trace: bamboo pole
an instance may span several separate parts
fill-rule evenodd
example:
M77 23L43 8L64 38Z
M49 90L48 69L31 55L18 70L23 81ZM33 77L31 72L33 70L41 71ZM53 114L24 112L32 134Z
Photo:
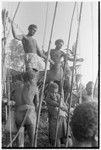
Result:
M8 79L8 101L9 107L8 105L9 109L9 116L11 119L11 111L10 98L10 83L11 77L9 72ZM12 140L12 132L11 125L12 123L10 118L10 143ZM10 146L12 147L12 143Z
M67 54L66 57L64 67L63 77L61 81L61 88L62 86L61 91L61 95L59 105L57 116L56 130L55 140L55 144L53 145L56 147L57 136L58 128L58 123L60 108L60 103L61 105L62 96L64 99L63 91L64 93L63 89L64 79L65 77L66 65L68 59L67 58ZM67 53L68 55L69 43L70 43L71 31L73 22L74 14L76 6L76 1L74 5L71 21L70 24L69 34L67 46Z
M49 5L47 1L47 7L46 11L45 24L43 37L42 48L42 50L44 50L44 46L46 34L47 22L48 13L48 9Z
M73 85L74 71L76 59L76 54L78 42L79 34L80 29L81 17L82 10L83 2L81 2L80 11L78 25L77 34L76 39L75 50L74 55L75 53L74 58L73 67L72 76L71 85L70 98L68 112L68 117L67 130L67 138L66 147L68 147L68 143L69 139L68 135L69 129L70 115L70 111L72 99L72 95Z
M20 2L18 2L18 4L13 16L12 23L13 23L16 15L18 11L20 4ZM11 28L10 26L7 36L7 38L8 38Z
M56 15L57 7L58 2L56 2L55 7L53 19L53 23L52 24L50 37L48 49L48 54L46 63L45 68L45 70L44 77L42 90L41 97L39 105L38 116L36 124L36 127L34 141L34 147L37 147L37 142L38 132L40 117L41 109L43 98L44 92L45 84L47 73L47 67L49 59L50 52L50 48L51 42L53 31L54 24Z

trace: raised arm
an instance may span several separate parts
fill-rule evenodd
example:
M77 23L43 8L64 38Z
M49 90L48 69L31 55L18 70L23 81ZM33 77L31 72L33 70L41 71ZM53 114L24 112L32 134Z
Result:
M22 40L23 36L24 35L17 35L15 31L13 21L11 24L13 37L18 40Z

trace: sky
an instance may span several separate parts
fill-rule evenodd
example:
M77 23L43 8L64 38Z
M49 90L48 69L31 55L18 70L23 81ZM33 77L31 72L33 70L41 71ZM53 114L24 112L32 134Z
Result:
M98 9L97 2L93 1L95 2L84 2L83 5L82 13L80 30L79 37L77 52L79 56L80 57L84 58L84 62L81 63L80 72L83 76L82 77L82 83L85 85L88 81L92 81L95 82L98 70ZM51 2L46 2L48 1L42 2L34 2L36 1L31 2L27 2L21 1L20 4L17 14L16 14L14 22L18 25L25 34L27 34L27 29L30 24L35 24L39 27L36 33L34 38L36 39L41 50L42 46L44 34L44 29L46 33L44 45L44 50L47 51L49 43L51 29L54 11L55 5L55 1ZM65 49L67 44L69 32L71 18L74 5L74 2L59 1L57 7L55 22L53 30L53 34L51 42L51 48L55 48L54 43L56 39L60 39L60 38L64 40L64 44L63 49ZM76 8L73 23L70 42L69 48L72 49L73 44L75 43L77 28L78 18L79 14L80 2L78 2ZM2 2L2 8L6 8L9 12L9 17L13 18L18 2ZM47 25L45 29L45 26L46 11L48 7L47 18ZM22 34L20 30L17 27L16 30L18 34ZM13 38L11 32L10 33L9 38L8 42L9 41Z

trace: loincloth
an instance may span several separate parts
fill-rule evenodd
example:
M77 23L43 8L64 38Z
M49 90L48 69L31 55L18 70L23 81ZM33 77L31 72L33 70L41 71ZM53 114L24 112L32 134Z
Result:
M15 114L15 118L17 126L18 128L20 126L26 115L26 118L24 124L28 125L29 124L35 124L36 120L36 115L35 106L33 105L27 104L23 104L25 105L21 105L17 107L16 106Z
M45 68L45 63L42 58L37 55L38 54L30 53L26 53L25 56L25 62L26 68L29 68L33 69L31 68L38 70L39 71L43 71Z

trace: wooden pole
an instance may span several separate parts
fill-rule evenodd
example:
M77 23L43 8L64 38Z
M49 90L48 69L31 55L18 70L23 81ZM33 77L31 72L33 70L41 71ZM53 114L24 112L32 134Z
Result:
M55 20L57 7L58 2L56 2L55 7L54 13L52 26L51 31L49 44L48 49L48 54L46 63L45 68L45 70L44 77L42 90L41 97L39 105L38 116L36 124L36 127L34 141L34 146L37 147L37 142L38 132L40 117L41 109L43 98L44 92L45 84L47 73L47 67L49 59L50 52L51 38L52 40L53 29Z
M62 86L61 90L61 94L59 106L57 116L56 130L55 141L54 147L55 146L56 147L57 136L58 128L58 123L60 108L60 106L62 98L64 98L64 96L63 91L64 93L63 88L64 80L66 68L66 64L68 59L67 58L67 54L66 57L64 67L63 78L61 80L61 88ZM71 31L73 22L74 14L76 6L76 2L75 2L72 15L70 26L69 33L68 41L67 46L67 53L68 55L69 43L70 43Z
M48 13L48 9L49 5L47 1L47 7L46 11L45 24L43 37L42 48L42 50L44 50L44 46L46 34L47 22Z
M19 147L24 147L24 128L23 125L20 129L18 137L18 141Z
M81 17L82 10L83 2L81 2L80 11L78 25L77 33L76 40L75 48L74 57L73 67L72 76L71 85L70 98L68 112L68 117L67 130L67 138L66 147L68 147L69 137L68 138L69 129L70 115L70 111L72 100L72 95L73 85L74 71L76 59L76 54L78 42L79 34L80 29Z

